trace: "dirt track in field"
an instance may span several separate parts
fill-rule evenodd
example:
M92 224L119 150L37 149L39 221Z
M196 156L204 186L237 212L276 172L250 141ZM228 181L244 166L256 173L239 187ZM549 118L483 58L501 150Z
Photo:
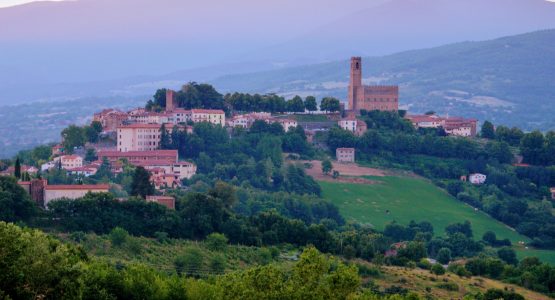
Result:
M382 170L371 168L358 166L356 163L344 163L332 162L333 169L339 172L340 176L334 179L331 175L326 175L322 173L322 166L321 161L315 160L310 161L297 161L302 164L307 163L313 164L311 169L305 169L307 174L317 180L335 182L355 183L362 184L374 184L378 181L357 177L358 176L384 176L387 174Z

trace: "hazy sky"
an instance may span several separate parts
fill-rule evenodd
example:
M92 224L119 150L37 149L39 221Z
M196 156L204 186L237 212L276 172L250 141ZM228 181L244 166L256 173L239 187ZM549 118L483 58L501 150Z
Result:
M0 0L0 8L3 7L7 7L11 6L18 5L31 2L36 2L36 0ZM44 1L63 1L61 0L41 0Z

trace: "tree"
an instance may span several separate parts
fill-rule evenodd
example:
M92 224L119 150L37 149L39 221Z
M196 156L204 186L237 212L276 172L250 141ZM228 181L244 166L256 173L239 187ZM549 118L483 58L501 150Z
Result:
M294 98L287 101L287 110L291 112L304 112L305 108L305 106L301 97L299 96L295 96Z
M170 135L166 129L165 124L162 124L160 131L161 131L160 139L160 143L159 145L160 149L173 149L172 142L170 136Z
M131 195L135 196L139 196L145 199L147 195L154 195L154 187L150 181L150 176L149 172L145 169L140 166L135 169L131 186Z
M74 148L83 146L87 140L84 129L75 125L71 125L64 129L61 134L63 138L63 142L64 150L68 153L73 153Z
M102 125L99 121L93 121L89 126L85 126L84 129L84 133L88 142L95 143L98 141L99 135L102 131L103 130Z
M207 248L212 251L224 251L227 245L228 241L227 237L223 234L219 233L212 233L207 236L207 237L205 241Z
M304 104L305 108L309 111L312 112L317 110L318 109L316 99L314 96L308 96L305 99Z
M98 157L97 158L96 152L94 148L90 148L86 150L85 161L91 162L95 161Z
M472 238L473 235L471 227L471 224L468 220L463 223L455 223L448 225L445 229L446 233L449 235L453 235L456 233L460 233L464 234L467 238Z
M488 232L485 232L482 238L482 240L486 242L488 244L492 246L495 246L497 242L497 238L495 233L491 231L486 231Z
M443 266L440 264L433 264L431 268L431 273L435 275L441 275L445 274L445 270Z
M326 160L322 161L322 172L327 175L332 171L332 164L330 160L328 159L324 159Z
M120 227L116 227L111 230L111 231L109 235L109 238L113 246L119 247L126 243L126 242L129 237L129 236L128 232L124 229Z
M331 97L326 97L324 98L323 98L320 105L320 109L324 111L326 111L335 112L340 110L340 102L338 99Z
M507 263L512 265L516 265L518 264L518 260L515 252L512 248L508 247L503 247L497 250L497 254L499 258Z
M15 178L7 176L0 176L0 220L10 222L27 221L36 214L36 206L34 202L32 202L27 192L17 184L17 180Z
M482 138L491 139L495 139L495 131L494 126L491 122L486 120L482 125L481 132L481 134L480 134Z
M530 133L524 134L521 140L520 145L520 150L523 157L523 161L530 164L541 165L543 161L542 160L543 156L544 144L545 140L543 134L537 130Z
M28 229L23 229L13 224L0 222L0 264L2 272L0 272L0 294L5 299L81 299L82 284L81 279L83 260L88 259L85 253L67 244L63 244L59 241L46 235L38 230Z
M442 248L438 251L437 258L436 256L437 261L443 265L448 264L451 259L451 250L448 248Z
M22 178L21 177L21 165L19 157L17 157L16 160L14 168L14 176L18 179Z

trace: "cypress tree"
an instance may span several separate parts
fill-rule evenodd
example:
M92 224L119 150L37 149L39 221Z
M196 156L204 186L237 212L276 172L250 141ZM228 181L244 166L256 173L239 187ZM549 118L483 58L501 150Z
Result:
M22 174L21 173L21 165L19 157L18 156L15 163L14 172L14 176L19 179L20 179Z

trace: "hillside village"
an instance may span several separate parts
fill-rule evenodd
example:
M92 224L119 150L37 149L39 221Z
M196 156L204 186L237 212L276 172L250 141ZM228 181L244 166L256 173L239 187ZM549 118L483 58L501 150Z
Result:
M232 130L236 128L249 129L257 120L269 124L278 123L286 133L301 125L308 140L311 144L316 133L329 130L331 122L298 122L294 117L299 115L320 116L335 123L340 128L361 137L367 130L366 123L358 116L372 110L398 112L399 88L395 86L362 86L362 62L360 57L352 57L351 62L351 69L347 108L336 99L331 99L332 105L324 106L327 110L306 109L302 102L300 111L283 114L273 114L265 111L245 113L230 111L226 120L226 112L220 109L209 109L199 108L185 109L178 106L175 91L167 89L165 95L165 106L162 111L154 111L141 107L126 111L108 108L94 114L91 121L102 129L98 134L102 139L102 143L89 143L82 149L65 150L62 143L52 146L52 160L37 166L20 166L19 172L26 173L34 177L40 172L47 172L55 167L64 170L70 175L85 177L94 176L105 162L109 163L111 172L116 175L123 171L123 162L146 169L150 175L150 181L161 195L167 189L181 188L183 179L189 179L196 174L197 166L192 162L179 159L178 150L163 150L161 145L163 136L170 136L174 130L192 133L192 124L206 122ZM48 202L60 198L76 199L90 192L108 192L109 188L108 184L88 185L79 184L59 186L51 185L41 178L19 182L40 206L46 207ZM465 137L475 137L477 133L477 120L458 117L443 117L430 113L423 115L414 115L403 112L404 116L416 129L423 128L443 129L446 135ZM355 162L355 148L337 148L336 158L337 162L350 163ZM485 174L470 174L469 181L478 184L485 182ZM0 174L12 176L15 172L15 167L12 166ZM86 159L85 154L87 150L96 153L95 160ZM152 196L148 200L168 199L163 197ZM481 180L474 180L478 176L482 176Z
M352 57L346 105L336 98L326 97L318 103L314 97L285 99L276 95L220 94L208 84L187 83L181 90L159 89L145 106L127 110L106 108L93 114L91 123L84 126L71 125L61 132L62 142L22 152L9 165L0 165L6 182L22 188L34 205L43 209L44 218L32 217L34 224L95 239L94 234L117 235L117 231L150 238L208 240L217 235L225 243L275 249L269 261L299 261L298 253L291 255L286 248L315 247L320 251L337 255L350 262L356 261L365 279L374 277L365 273L367 262L427 270L438 277L448 271L461 277L484 276L520 286L553 296L552 278L535 277L532 282L523 279L528 272L551 272L555 245L553 204L555 199L554 133L528 132L484 122L478 130L478 120L457 116L441 116L432 111L417 115L399 109L400 91L398 86L362 85L362 59ZM229 268L219 262L185 268L194 258L175 258L171 252L160 257L172 261L178 273L220 275ZM447 274L441 284L434 285L435 295L455 294L470 295L467 282L451 280ZM397 286L386 283L370 290L385 295L409 292ZM483 287L471 292L514 295L514 287L505 291ZM416 288L420 295L432 296L432 288ZM246 259L235 264L246 266L253 261ZM89 253L98 253L95 245ZM84 243L80 236L74 242ZM134 264L136 257L125 264Z

